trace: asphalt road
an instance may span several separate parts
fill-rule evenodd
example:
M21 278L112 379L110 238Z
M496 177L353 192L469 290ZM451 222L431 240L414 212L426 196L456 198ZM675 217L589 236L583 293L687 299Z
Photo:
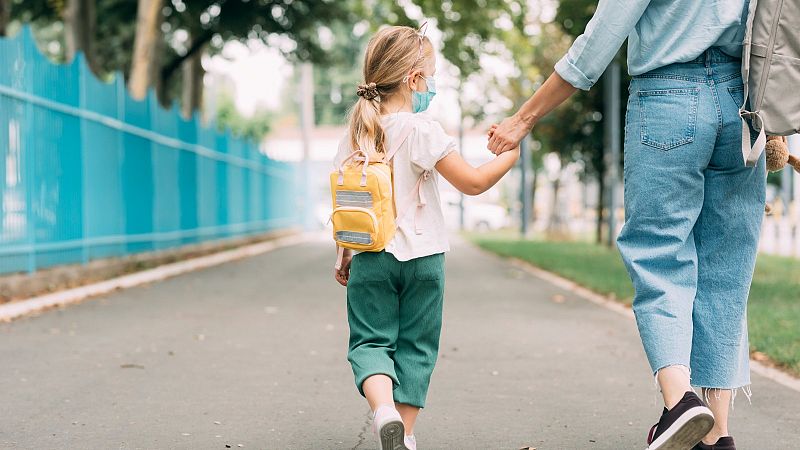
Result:
M122 291L66 308L0 325L0 448L43 449L226 449L375 449L367 424L368 408L355 390L346 357L347 333L344 292L331 278L334 255L329 242L314 242L184 275L155 284ZM661 409L633 321L567 293L467 244L457 244L448 257L447 291L441 353L427 407L421 415L417 432L420 449L517 449L528 446L544 449L643 449L645 436ZM800 393L754 375L752 405L738 396L731 427L740 449L800 449Z

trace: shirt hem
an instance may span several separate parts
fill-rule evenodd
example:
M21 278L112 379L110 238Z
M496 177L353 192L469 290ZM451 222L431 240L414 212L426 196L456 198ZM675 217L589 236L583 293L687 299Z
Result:
M417 253L405 254L401 254L405 252L403 252L399 255L393 250L389 249L385 249L386 253L392 254L398 261L403 262L424 257L442 253L446 253L450 251L449 245L444 247L440 248L423 251Z

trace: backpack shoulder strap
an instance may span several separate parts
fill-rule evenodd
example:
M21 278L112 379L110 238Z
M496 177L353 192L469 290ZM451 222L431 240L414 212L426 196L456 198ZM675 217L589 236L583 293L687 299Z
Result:
M397 139L392 142L390 146L389 150L384 158L384 162L389 162L395 155L410 135L414 128L412 124L407 124L403 130L401 130L400 134Z
M758 111L752 112L747 110L748 99L750 96L749 87L750 65L750 60L752 45L753 23L758 5L758 0L751 0L749 6L742 51L742 74L744 89L742 106L740 108L739 112L742 124L742 138L741 147L743 160L746 166L751 167L756 165L765 147L766 141L766 136L764 126ZM752 144L750 128L746 118L750 118L754 125L760 129L759 133L754 143Z

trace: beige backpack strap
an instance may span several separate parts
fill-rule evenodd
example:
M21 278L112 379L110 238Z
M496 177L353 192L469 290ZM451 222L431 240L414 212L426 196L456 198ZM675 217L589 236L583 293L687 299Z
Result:
M395 155L399 150L410 135L413 130L413 126L409 123L400 133L399 138L395 140L391 144L389 150L384 158L384 162L388 163Z
M344 248L340 246L337 245L337 259L334 267L336 270L340 270L342 268L344 252Z
M749 4L748 16L742 52L742 74L744 89L742 106L740 108L739 112L742 124L742 138L741 147L742 155L745 165L749 167L755 166L764 150L766 143L766 136L763 123L758 111L752 112L746 109L748 99L750 95L749 88L750 60L752 44L753 22L758 2L757 0L751 0ZM751 145L751 137L750 128L746 119L750 118L754 126L760 130L755 142Z
M415 205L414 226L416 234L422 234L422 230L419 224L418 218L421 208L425 206L427 202L422 190L423 182L429 179L430 175L430 171L425 171L419 178L410 192L405 197L400 205L395 207L396 215L396 223ZM413 130L413 126L409 124L401 132L398 138L393 141L389 151L384 158L384 162L390 162L408 138ZM393 196L393 201L396 197L397 196Z

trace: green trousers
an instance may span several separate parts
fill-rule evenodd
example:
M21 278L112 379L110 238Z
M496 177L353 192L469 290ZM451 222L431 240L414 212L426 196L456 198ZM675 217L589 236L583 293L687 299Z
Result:
M444 254L437 254L400 262L392 254L383 252L365 252L354 256L347 288L347 302L350 333L348 358L354 373L357 388L363 396L362 385L365 379L373 375L382 374L389 376L393 381L395 402L424 407L430 379L438 354L441 326L444 285Z

